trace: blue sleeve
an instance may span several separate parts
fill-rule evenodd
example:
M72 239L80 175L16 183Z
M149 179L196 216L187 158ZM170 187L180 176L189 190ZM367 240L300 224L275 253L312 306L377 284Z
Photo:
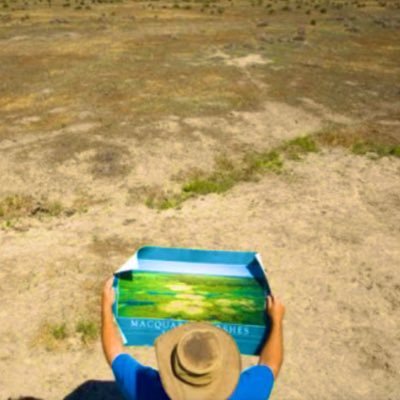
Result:
M169 399L163 388L158 371L150 367L141 364L128 354L122 353L115 358L112 363L112 368L116 381L118 387L126 400L146 400L150 399L165 400L169 400Z
M271 369L265 365L256 365L245 370L241 373L237 387L229 399L230 400L267 400L269 397L273 387L274 381L274 377Z
M142 369L147 368L135 360L132 356L122 353L117 356L113 361L111 367L114 374L117 385L126 399L133 400L137 400L137 380L138 372Z

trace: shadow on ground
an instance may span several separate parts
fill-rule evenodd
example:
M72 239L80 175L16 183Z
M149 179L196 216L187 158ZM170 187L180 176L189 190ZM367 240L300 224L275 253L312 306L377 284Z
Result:
M114 381L102 381L90 380L85 382L80 385L72 392L65 397L64 400L125 400L116 385ZM36 397L28 396L21 396L17 398L8 398L8 400L44 400Z
M79 386L72 392L63 399L65 400L123 400L123 397L116 385L114 381L102 381L90 380L83 383Z
M78 387L64 398L64 400L124 400L124 399L115 382L109 381L93 381L87 381L78 386ZM30 396L21 396L17 398L8 398L8 400L44 400L39 398Z

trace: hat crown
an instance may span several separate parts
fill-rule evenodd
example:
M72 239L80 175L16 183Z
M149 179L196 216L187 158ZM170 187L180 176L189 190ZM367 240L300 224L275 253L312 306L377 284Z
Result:
M221 347L217 336L213 331L206 329L197 329L188 332L181 338L177 345L176 354L178 361L184 370L194 375L202 375L210 373L219 367L221 356Z
M155 345L161 380L164 388L170 398L176 400L221 400L229 398L239 380L241 365L240 354L234 340L226 331L207 322L190 322L170 330L157 338Z

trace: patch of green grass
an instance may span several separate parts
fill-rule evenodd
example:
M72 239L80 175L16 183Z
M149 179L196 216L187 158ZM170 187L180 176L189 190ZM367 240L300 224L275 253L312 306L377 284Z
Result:
M3 222L1 226L5 230L14 228L15 224L15 220L11 220L7 219L4 221Z
M74 334L72 330L68 328L68 324L65 322L44 322L40 327L35 338L33 340L33 344L41 346L50 351L60 350L68 348L71 344L67 339L71 338ZM89 344L98 338L99 330L98 322L88 319L81 319L76 323L75 330L75 334L79 335L79 336L83 344Z
M188 198L215 193L219 194L228 191L238 183L256 179L260 175L264 173L272 173L279 174L283 172L285 160L302 160L307 154L318 152L320 146L341 146L349 149L355 154L363 155L373 153L378 157L391 156L400 157L400 145L390 136L377 136L376 141L368 140L375 131L369 131L357 130L357 134L344 130L338 126L332 126L331 128L312 135L303 135L290 140L275 148L261 152L246 153L240 160L233 162L225 157L216 160L215 169L210 173L198 173L182 185L180 193L166 194L161 192L153 193L146 198L146 205L151 208L162 210L179 207Z
M309 135L305 135L288 141L274 149L261 152L246 153L241 159L234 162L225 157L221 157L216 160L214 172L208 173L201 173L197 172L195 176L190 179L182 185L180 193L175 193L170 195L163 193L153 193L147 197L145 203L148 207L162 210L179 207L186 200L192 197L214 193L220 194L229 190L238 183L257 179L260 174L269 173L281 174L283 170L285 158L299 160L305 155L309 153L318 151L318 145L314 138Z
M235 182L231 174L220 174L216 173L208 177L202 178L196 178L190 181L183 186L182 191L188 193L193 193L201 195L212 193L222 193L230 189L235 183Z
M97 339L99 331L99 328L97 323L93 321L80 320L76 325L76 332L80 334L81 336L81 340L86 344L87 344Z
M35 337L34 338L32 344L35 346L40 346L45 348L46 350L51 351L64 348L67 344L66 340L69 336L69 333L66 322L43 322L40 326Z
M341 147L347 149L357 155L373 155L377 158L386 157L400 157L400 141L398 137L397 132L388 127L366 122L368 123L346 127L334 126L315 135L316 140L322 145L328 147Z
M156 194L151 194L146 198L145 202L146 206L150 208L162 210L166 210L172 208L176 208L180 206L184 201L191 197L191 193L186 193L184 192L176 194L174 193L170 194L166 193L160 192Z
M198 173L182 185L181 192L169 195L164 193L157 194L153 194L146 199L145 203L148 207L162 210L179 207L185 200L201 195L206 195L212 193L220 194L229 190L238 183L257 179L258 175L266 172L279 173L282 171L284 162L279 152L275 151L268 151L263 153L257 153L247 154L240 160L235 163L225 158L219 158L216 162L215 170L210 173Z
M50 332L54 339L59 340L63 340L67 338L68 336L67 327L66 323L61 323L59 324L49 325Z
M245 157L241 160L234 162L223 156L216 159L214 171L209 174L204 174L198 173L183 185L182 192L191 197L195 195L205 195L211 193L223 193L229 190L237 183L241 181L248 181L254 173L250 164Z
M382 145L369 142L358 142L353 145L351 149L352 153L358 155L375 154L379 158L388 156L392 156L400 158L400 145Z
M282 150L284 151L286 155L289 159L298 160L302 158L305 154L309 153L318 152L318 146L316 141L310 134L305 136L297 137L287 142L282 146Z
M279 173L282 171L284 164L281 154L277 150L268 151L263 153L259 153L247 154L245 158L247 166L249 171L253 171L253 173L260 172L264 172L271 171L269 172Z

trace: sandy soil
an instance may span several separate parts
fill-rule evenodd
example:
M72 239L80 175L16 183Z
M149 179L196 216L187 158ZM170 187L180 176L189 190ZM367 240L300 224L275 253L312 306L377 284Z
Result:
M380 128L374 133L378 137L384 129L399 141L400 91L396 77L400 71L394 60L399 55L397 22L398 10L390 8L381 20L389 26L384 33L364 28L362 15L348 26L361 26L361 32L348 43L364 51L357 59L348 59L348 72L338 69L337 76L332 74L329 63L345 61L336 54L329 61L315 54L329 39L336 40L327 17L325 24L301 49L291 47L292 27L287 33L287 14L282 14L267 36L272 40L269 55L260 47L242 48L238 54L229 52L224 36L227 25L219 25L218 43L204 51L191 48L177 55L209 68L213 62L241 77L236 83L257 92L257 103L223 103L237 97L218 97L217 112L197 108L156 108L161 111L139 121L133 112L115 108L119 92L107 102L84 103L85 86L74 104L62 93L63 77L57 74L58 58L47 61L55 67L47 82L33 80L27 92L18 92L13 83L14 69L23 72L29 63L43 52L49 15L40 10L32 16L35 26L7 22L1 33L4 60L3 70L10 78L1 88L0 200L22 196L22 207L0 217L0 399L28 395L46 399L106 399L119 398L110 382L112 375L103 358L98 336L79 332L79 320L98 329L100 290L103 281L142 244L219 249L257 250L263 258L272 289L286 303L285 340L285 362L272 399L359 399L396 400L400 392L400 158L353 154L348 148L326 146L297 160L286 160L283 173L264 173L247 182L239 181L224 194L199 195L165 211L146 206L146 197L150 192L177 191L194 171L212 172L216 158L222 155L237 160L244 152L276 148L289 140L334 126L353 126L372 121ZM152 33L151 11L135 2L134 14L144 25L136 28L132 41L151 35L182 35L196 42L199 26L181 24L187 14L178 10L178 23L161 13L167 24ZM101 48L105 35L82 38L82 26L63 28L52 25L51 35L81 61L79 44L90 40ZM129 32L125 26L125 13L114 24L104 17L115 46L107 53L111 58L120 51L116 38L127 44ZM156 366L153 348L133 348L129 350L143 363ZM371 51L382 54L374 68L383 75L379 83L371 74ZM223 79L207 69L205 73L215 96L218 91L212 82ZM31 40L38 45L31 59L23 58ZM163 91L154 74L151 90L155 96ZM301 63L287 64L288 53L301 58ZM250 15L252 30L260 17L256 10ZM243 357L244 367L256 363L255 357ZM44 100L31 105L29 91ZM201 30L213 29L215 22L207 19ZM330 75L337 89L325 86ZM189 96L184 82L179 95ZM221 93L231 93L229 86L222 86ZM189 18L201 18L193 11ZM368 47L372 36L376 46Z

